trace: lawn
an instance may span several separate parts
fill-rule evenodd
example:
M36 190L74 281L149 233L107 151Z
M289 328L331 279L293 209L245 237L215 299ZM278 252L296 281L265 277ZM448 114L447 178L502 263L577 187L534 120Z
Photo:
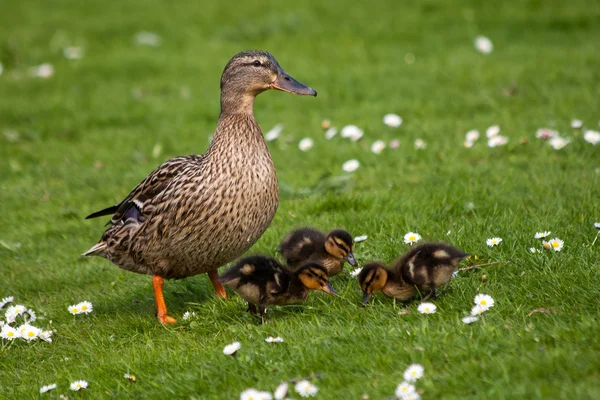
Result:
M37 326L54 331L53 342L0 341L0 398L136 398L235 399L247 387L272 391L282 381L311 376L321 399L391 399L408 364L423 364L426 376L415 384L425 399L600 398L600 320L599 298L600 240L592 246L600 216L600 148L583 140L584 129L600 130L600 59L598 55L600 7L597 1L377 1L231 2L89 1L4 1L0 15L0 227L0 298L9 296L38 313ZM354 235L369 235L354 247L360 265L377 258L389 263L410 248L402 239L408 230L420 233L423 239L448 242L474 255L463 266L500 261L493 265L461 272L435 301L437 314L419 314L416 301L406 307L378 294L367 307L360 306L361 292L350 268L330 281L340 294L337 298L314 292L305 304L269 309L270 324L260 326L246 313L243 301L232 292L229 302L218 299L205 275L165 283L165 298L177 325L165 328L155 320L151 278L121 270L104 259L79 257L101 237L106 219L83 220L87 214L120 201L151 170L170 157L205 152L219 113L219 78L225 64L237 51L255 48L270 51L290 75L319 91L316 98L270 92L258 96L254 113L264 133L280 122L284 127L279 139L269 143L279 179L281 199L278 211L268 230L249 252L274 255L280 239L292 228L309 225L325 230L342 226ZM338 129L353 123L365 131L358 143L337 136L327 141L320 123L326 118ZM471 325L462 324L478 292L492 295L496 305ZM561 252L530 253L529 247L542 248L534 233L546 229L565 242ZM571 142L559 151L535 136L538 129L546 127L557 130ZM498 124L508 144L488 148L485 130ZM92 314L71 316L66 307L86 299L94 304ZM473 44L478 34L488 36L495 46L490 54L477 53ZM31 77L32 66L51 63L55 73L48 79ZM373 141L399 139L400 148L371 153ZM156 47L135 42L138 32L151 32L160 36ZM381 120L387 112L403 116L400 128L387 127ZM465 133L476 128L482 136L471 149L463 147ZM63 48L77 45L85 51L80 60L65 59ZM236 340L243 345L235 358L222 354L223 347ZM85 378L90 387L77 393L69 391L69 382ZM360 161L358 170L347 174L340 166L350 158ZM312 137L315 145L306 153L298 149L299 140ZM40 386L57 382L58 389L40 396ZM485 246L491 236L504 239L498 247ZM265 343L267 336L282 336L284 343ZM572 119L583 120L583 129L571 128ZM426 141L426 149L414 149L415 139ZM183 321L185 311L194 311L197 317ZM137 382L127 382L123 374L135 374ZM529 313L543 307L551 312Z

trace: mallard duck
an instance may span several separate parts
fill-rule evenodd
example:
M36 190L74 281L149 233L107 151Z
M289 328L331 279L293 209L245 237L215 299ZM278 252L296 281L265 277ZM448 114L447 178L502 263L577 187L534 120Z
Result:
M373 293L381 291L387 296L402 301L408 300L420 293L427 292L427 295L423 298L423 302L436 295L436 289L449 283L458 263L469 255L461 250L443 243L426 243L413 248L396 261L388 268L381 262L373 262L365 265L358 275L359 284L364 293L363 304L368 302Z
M333 230L326 235L318 230L311 228L302 228L293 231L284 238L277 250L282 254L288 265L292 267L296 267L307 260L319 261L327 270L329 277L333 276L341 272L345 260L347 260L353 267L358 265L353 253L353 240L351 235L344 230L338 229Z
M269 89L274 89L300 95L317 95L314 90L298 82L286 73L271 54L263 51L245 51L234 56L225 67L221 79L221 112L211 144L205 154L177 157L166 162L153 171L122 201L116 205L91 214L87 218L111 215L110 225L98 243L83 254L87 256L100 256L129 271L152 275L158 317L162 323L175 323L174 319L168 316L162 290L164 279L179 279L207 272L218 295L226 299L226 292L218 281L217 269L243 254L264 232L275 214L279 199L275 168L260 128L253 116L253 104L257 95Z
M248 310L252 315L257 316L265 322L265 308L270 305L278 305L297 304L307 299L310 290L321 290L332 295L337 295L328 280L327 270L320 264L312 261L308 261L294 271L283 266L274 258L263 256L251 256L242 259L219 277L219 282L231 287L249 304Z

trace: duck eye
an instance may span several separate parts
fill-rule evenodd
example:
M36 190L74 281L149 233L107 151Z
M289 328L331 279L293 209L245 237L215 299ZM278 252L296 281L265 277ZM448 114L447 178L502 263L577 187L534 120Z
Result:
M254 60L253 65L256 67L258 67L262 65L260 61L258 60Z

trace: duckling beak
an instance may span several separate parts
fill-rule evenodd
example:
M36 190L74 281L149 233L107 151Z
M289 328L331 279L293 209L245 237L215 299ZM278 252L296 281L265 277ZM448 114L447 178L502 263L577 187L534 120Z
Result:
M336 296L337 294L337 293L331 285L327 281L326 285L321 288L321 290L333 296Z
M290 76L284 71L281 69L279 69L277 76L273 82L271 83L271 87L274 89L283 91L294 94L301 95L306 95L317 96L317 92L311 88L299 82Z
M372 295L371 293L364 293L363 299L362 300L362 304L365 305L367 304L370 299Z
M352 251L347 255L346 259L349 263L350 265L354 266L358 266L358 264Z

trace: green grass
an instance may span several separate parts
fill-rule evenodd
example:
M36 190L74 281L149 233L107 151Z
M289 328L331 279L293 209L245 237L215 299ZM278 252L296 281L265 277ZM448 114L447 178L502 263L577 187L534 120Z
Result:
M199 2L6 1L0 14L0 133L0 298L9 295L38 312L39 326L55 330L54 343L0 343L0 399L37 398L40 386L54 382L60 386L48 398L64 393L76 398L236 398L247 386L271 391L283 380L318 374L319 399L390 398L409 363L423 363L426 377L417 384L426 399L600 398L599 250L592 222L600 220L600 147L588 144L568 124L575 117L597 131L600 118L600 60L598 56L600 6L594 1L545 2L541 1L390 2L310 1L293 3L248 1L237 5ZM246 48L268 49L291 75L320 92L316 99L269 92L258 97L254 114L265 132L277 123L286 125L281 140L270 144L282 190L279 210L269 229L250 252L272 254L282 236L296 226L344 227L355 235L370 235L354 249L361 264L377 258L389 262L408 249L401 238L409 229L429 240L444 240L478 256L478 262L504 261L480 270L463 272L437 300L437 314L426 316L378 295L367 308L359 307L361 295L356 281L347 274L331 280L340 297L315 294L303 305L269 310L270 324L260 327L249 317L239 296L226 303L216 298L205 275L166 283L165 293L170 313L181 320L174 328L156 323L150 277L124 272L103 259L79 257L102 235L104 220L83 221L84 215L121 200L153 167L173 156L204 152L219 113L219 76L230 56ZM488 149L482 139L471 149L462 148L464 132L498 123L510 141L506 147ZM338 137L327 143L319 126L325 117L338 127L353 123L365 129L363 141L354 144ZM546 229L566 241L561 253L530 254L534 232ZM497 304L478 322L468 326L461 323L479 292L493 295ZM559 152L534 137L537 127L553 126L574 140ZM162 44L157 48L135 46L132 36L144 30L161 34ZM374 155L368 150L374 139L401 139L401 148ZM28 67L51 62L57 71L48 81L28 77ZM495 48L489 56L476 53L472 43L478 33L492 38ZM94 302L93 314L73 317L65 307L81 300ZM70 62L62 57L62 47L75 44L85 47L84 59ZM362 166L347 179L338 179L343 161L356 157ZM398 130L384 126L380 119L388 112L400 113L405 122ZM236 339L243 343L237 358L223 356L222 347ZM77 379L88 379L90 386L86 392L69 393L68 383ZM297 142L308 135L316 144L307 154L297 150ZM499 247L487 248L485 239L496 235L505 239ZM418 152L410 145L417 137L426 140L428 148ZM285 343L273 345L263 341L269 335L283 336ZM187 309L197 312L197 319L183 323L181 316ZM527 314L540 307L556 310L555 314ZM122 376L126 372L137 375L137 383L129 384ZM407 52L415 56L414 64L404 62ZM513 96L504 92L513 84L517 90Z

